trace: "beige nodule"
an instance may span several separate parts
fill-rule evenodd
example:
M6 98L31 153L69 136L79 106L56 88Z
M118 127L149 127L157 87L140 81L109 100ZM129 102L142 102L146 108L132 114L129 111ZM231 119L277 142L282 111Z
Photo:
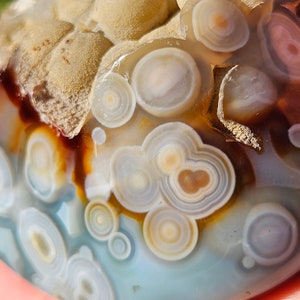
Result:
M59 19L72 23L76 21L83 13L87 11L94 1L92 0L77 1L63 0L56 0L56 2L54 5L55 12Z
M32 89L38 76L37 73L41 73L40 70L35 69L41 69L41 63L45 63L48 55L64 36L73 28L72 24L62 21L50 19L48 20L28 22L26 31L27 33L24 37L22 42L14 58L14 65L18 74L18 80L22 86L28 89Z
M78 134L90 110L91 104L88 98L92 82L97 72L102 56L112 44L105 38L101 32L97 33L84 33L75 31L67 35L55 49L51 54L51 58L47 66L47 75L44 81L35 87L33 94L32 104L39 113L43 121L54 125L66 136L71 138Z
M106 37L114 43L117 43L124 40L138 39L147 32L163 23L167 20L169 13L167 0L155 1L157 0L121 0L117 1L103 0L95 2L92 17L98 24L98 28L104 32Z

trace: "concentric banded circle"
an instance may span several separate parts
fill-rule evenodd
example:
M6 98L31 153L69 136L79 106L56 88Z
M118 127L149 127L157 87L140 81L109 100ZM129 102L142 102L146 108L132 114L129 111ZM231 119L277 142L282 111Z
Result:
M147 212L160 201L160 197L159 186L156 175L151 166L147 158L138 146L131 146L119 148L114 154L111 160L111 179L114 193L119 202L127 209L134 212Z
M192 21L194 34L197 40L213 51L224 52L229 52L237 50L245 45L249 38L249 29L244 15L233 2L225 0L201 0L194 6L192 14Z
M62 236L53 222L47 215L32 207L30 207L21 211L19 216L18 233L22 248L28 259L37 271L42 274L48 275L56 275L62 272L67 260L67 255L65 245Z
M103 241L108 240L113 233L117 231L119 225L119 221L116 213L112 207L108 203L97 201L90 201L86 207L84 217L86 226L89 232L96 240Z
M115 232L110 238L108 242L108 247L111 255L118 260L124 260L128 258L130 256L131 252L131 243L129 239L124 233L120 232Z
M297 223L294 217L287 209L280 205L275 203L263 203L257 205L251 209L244 225L243 240L243 247L245 254L253 258L258 264L266 266L273 266L282 263L287 260L295 249L296 245L297 245L298 233Z
M170 47L155 50L145 55L136 65L132 74L131 83L137 97L138 104L146 111L155 116L166 117L177 115L184 112L192 106L200 90L201 77L196 64L192 56L185 51L178 48Z
M224 152L215 147L205 144L200 150L185 161L183 165L174 172L168 177L164 177L161 182L161 189L167 203L173 207L194 218L198 219L206 217L210 215L227 203L230 199L235 189L236 181L235 171L231 162Z
M126 79L117 73L108 73L97 79L94 82L91 94L92 102L92 107L91 109L94 116L101 124L109 128L114 128L119 127L123 125L129 121L133 114L135 109L136 104L135 95L133 91L131 86Z
M30 136L27 142L26 151L24 172L27 183L33 193L39 197L42 201L49 202L53 201L52 197L55 190L56 186L57 165L59 157L57 157L56 145L46 131L41 130L37 129Z
M73 295L73 299L80 300L78 299L99 300L112 300L116 299L114 290L112 285L110 281L104 271L94 258L89 248L82 246L79 253L74 254L68 261L66 268L66 275L68 286L70 286L72 290Z
M287 14L278 12L274 12L269 14L265 14L260 20L258 27L258 35L261 41L261 47L263 56L266 62L266 66L270 69L273 75L277 75L279 78L300 81L300 58L299 25Z
M149 212L144 220L143 229L144 238L150 250L157 256L165 260L173 261L182 259L188 256L192 251L197 243L198 235L198 230L196 222L192 219L170 207L157 207L157 208Z
M157 172L162 176L169 175L176 171L176 169L180 168L188 156L189 157L193 153L197 152L203 145L201 138L193 128L181 122L170 122L158 126L154 129L146 136L142 145L142 149L146 154Z

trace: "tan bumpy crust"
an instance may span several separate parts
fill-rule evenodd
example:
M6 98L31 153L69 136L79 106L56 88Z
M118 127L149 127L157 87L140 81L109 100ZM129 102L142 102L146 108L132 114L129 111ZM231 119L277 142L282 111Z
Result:
M0 23L8 28L0 31L0 52L3 58L0 62L0 69L11 68L23 95L29 95L31 105L37 112L42 122L54 127L64 136L72 138L78 134L85 122L90 111L91 105L89 95L94 77L103 67L101 60L108 51L113 57L107 56L104 65L109 68L112 58L117 59L116 55L122 55L129 45L167 36L180 37L179 28L179 16L173 17L179 9L176 0L122 0L118 1L102 0L92 0L84 1L78 5L69 0L40 0L37 6L21 6L22 2L13 2L0 18ZM154 35L145 36L152 31ZM117 50L109 52L114 46ZM43 11L43 6L47 7L47 11ZM19 35L13 28L18 28ZM138 41L143 36L146 40Z
M47 74L44 81L43 79L38 86L37 84L33 91L32 104L38 111L42 120L58 127L63 134L71 138L78 134L85 121L91 106L88 99L88 95L91 87L92 81L97 72L100 61L104 53L113 45L105 38L101 32L97 33L84 33L75 31L67 35L52 53L51 58L46 66Z

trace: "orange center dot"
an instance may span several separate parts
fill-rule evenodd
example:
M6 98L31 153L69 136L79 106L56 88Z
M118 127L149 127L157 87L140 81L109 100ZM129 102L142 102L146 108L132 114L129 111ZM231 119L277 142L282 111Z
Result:
M215 26L219 28L226 29L229 25L229 24L228 20L221 15L218 15L214 17L214 22L213 22Z
M178 182L185 193L191 194L196 193L199 189L204 187L208 185L210 181L210 177L208 173L206 171L200 170L194 171L188 170L185 170L181 171L178 177Z

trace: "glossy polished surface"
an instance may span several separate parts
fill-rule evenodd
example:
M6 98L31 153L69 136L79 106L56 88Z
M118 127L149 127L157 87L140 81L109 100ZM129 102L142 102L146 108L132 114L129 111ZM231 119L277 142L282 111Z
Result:
M276 286L300 270L300 250L299 235L300 207L298 203L300 195L299 80L296 66L299 62L299 22L294 3L274 1L229 1L225 9L222 1L188 0L178 13L182 38L170 36L145 42L140 40L130 50L121 43L110 46L107 36L94 26L96 5L87 7L84 14L68 20L72 25L59 25L50 33L42 64L32 61L30 70L26 64L31 56L26 34L21 37L7 29L6 34L16 43L0 47L3 53L15 47L8 62L3 61L0 91L0 118L6 126L0 127L0 239L5 242L0 245L0 257L12 268L41 289L60 299L206 299L249 299ZM94 43L94 38L103 45L102 52L119 50L109 67L95 69L96 58L89 48L81 52L87 59L73 65L80 54L73 50L84 40ZM33 23L58 17L50 11L36 17L38 6L21 11L21 22ZM87 112L81 113L82 105L74 105L83 98ZM62 116L53 119L49 113L58 109ZM62 36L55 42L58 28ZM207 20L199 17L204 10ZM59 2L54 1L47 4L56 6ZM65 113L67 122L62 124ZM53 49L47 48L53 42Z

